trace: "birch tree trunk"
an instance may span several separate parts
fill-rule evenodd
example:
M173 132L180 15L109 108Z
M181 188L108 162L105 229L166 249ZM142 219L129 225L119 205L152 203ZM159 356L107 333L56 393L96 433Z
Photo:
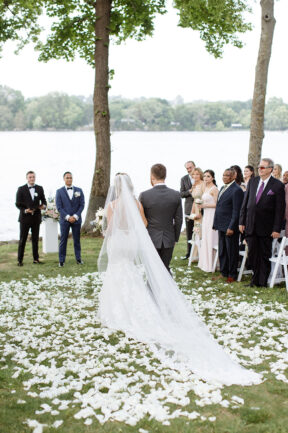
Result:
M261 10L261 35L255 77L254 90L251 114L250 139L249 146L248 163L256 169L261 159L262 146L264 135L264 118L266 94L268 75L268 71L271 53L274 29L276 21L274 17L274 0L260 0Z
M110 121L108 97L109 85L109 33L111 6L111 0L96 0L95 5L96 12L95 33L95 80L93 101L94 107L94 128L96 143L96 159L93 178L88 207L85 222L82 229L85 233L91 231L90 221L95 220L95 213L100 207L104 207L105 201L109 187L110 181L111 157L110 132Z

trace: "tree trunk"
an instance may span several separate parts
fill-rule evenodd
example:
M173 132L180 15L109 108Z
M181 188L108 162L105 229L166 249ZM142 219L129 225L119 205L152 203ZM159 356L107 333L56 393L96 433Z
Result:
M261 33L259 50L256 68L254 90L251 115L250 138L249 146L248 163L256 169L261 159L262 146L264 135L264 118L268 71L271 53L275 23L276 21L274 17L274 0L261 0Z
M110 183L111 156L110 133L110 122L108 96L109 86L109 66L108 62L109 56L109 33L111 4L111 0L96 0L95 44L95 81L93 101L94 105L94 127L96 143L96 158L93 178L88 207L85 222L82 229L85 233L93 230L89 222L95 219L95 213L100 207L104 207L105 201Z

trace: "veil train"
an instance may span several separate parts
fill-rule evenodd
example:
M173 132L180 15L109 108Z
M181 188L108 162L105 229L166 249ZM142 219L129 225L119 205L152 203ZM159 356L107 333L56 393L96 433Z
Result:
M215 383L229 385L235 384L244 385L258 384L263 380L261 375L244 368L234 361L230 357L216 341L212 336L206 326L194 311L163 264L150 238L141 218L139 210L139 204L133 194L133 186L129 176L125 174L120 174L115 177L114 185L110 188L106 202L103 223L105 231L105 237L98 260L98 268L100 272L104 272L104 279L99 298L99 306L98 315L102 324L110 328L123 331L126 335L149 345L154 353L164 364L176 369L188 368L204 380Z

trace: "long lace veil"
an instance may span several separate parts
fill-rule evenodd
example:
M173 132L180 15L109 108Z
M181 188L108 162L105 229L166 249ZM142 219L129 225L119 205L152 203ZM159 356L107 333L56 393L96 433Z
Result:
M98 260L98 268L100 272L105 272L102 294L103 299L108 303L107 314L122 303L118 310L126 311L114 321L106 320L108 326L123 330L127 335L150 345L159 359L174 368L179 367L183 364L204 379L226 384L249 384L261 382L261 376L242 367L230 357L214 339L206 326L194 311L163 264L150 238L139 211L139 204L134 195L132 182L127 174L119 174L115 176L114 185L110 188L105 205L103 224L105 237Z

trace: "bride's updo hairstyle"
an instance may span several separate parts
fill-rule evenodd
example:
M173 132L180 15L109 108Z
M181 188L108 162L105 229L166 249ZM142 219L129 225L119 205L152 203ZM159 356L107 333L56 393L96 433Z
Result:
M115 195L117 198L121 194L122 186L122 180L125 179L126 184L133 195L133 185L130 176L126 173L117 173L114 180Z

